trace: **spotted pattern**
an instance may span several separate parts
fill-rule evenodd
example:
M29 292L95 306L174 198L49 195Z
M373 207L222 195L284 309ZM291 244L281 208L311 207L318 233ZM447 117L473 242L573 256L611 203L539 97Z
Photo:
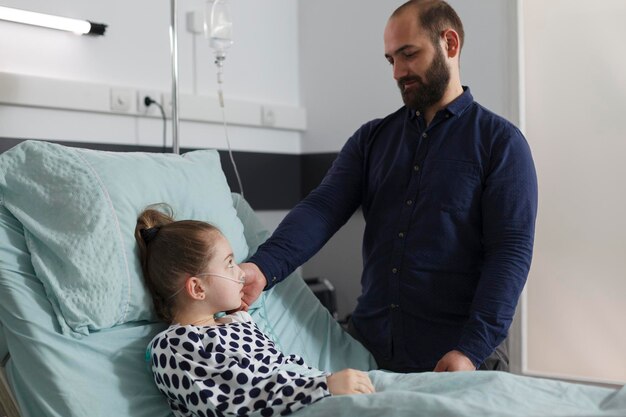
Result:
M326 375L306 376L293 371L295 364L313 370L306 366L303 359L296 355L283 355L271 340L259 330L248 313L240 312L230 316L232 323L201 327L173 325L153 339L149 347L151 351L151 364L154 380L162 394L166 397L176 417L189 416L210 417L231 415L244 416L257 411L264 417L289 414L330 394L327 385Z

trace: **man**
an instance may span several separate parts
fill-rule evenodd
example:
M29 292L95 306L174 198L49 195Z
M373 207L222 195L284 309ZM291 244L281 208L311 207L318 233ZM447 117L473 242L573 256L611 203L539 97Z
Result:
M461 21L449 4L439 0L412 0L401 6L389 18L384 34L385 56L391 66L405 105L387 117L367 122L347 142L321 184L288 214L269 240L252 257L249 264L242 264L250 283L244 288L244 303L250 304L264 289L270 288L315 254L361 205L366 222L363 245L364 269L361 282L363 291L351 319L350 332L373 353L381 368L402 372L507 369L508 359L494 351L506 338L531 262L537 204L536 176L529 146L517 128L475 102L468 88L461 85L459 63L464 34ZM502 360L499 364L486 366L494 354Z

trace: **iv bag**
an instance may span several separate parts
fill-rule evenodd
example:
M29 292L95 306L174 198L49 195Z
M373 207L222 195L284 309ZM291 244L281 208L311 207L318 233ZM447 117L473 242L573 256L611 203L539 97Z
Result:
M215 50L216 56L220 59L224 59L227 49L233 44L232 35L232 22L227 0L207 0L205 11L205 35L209 40L210 47Z

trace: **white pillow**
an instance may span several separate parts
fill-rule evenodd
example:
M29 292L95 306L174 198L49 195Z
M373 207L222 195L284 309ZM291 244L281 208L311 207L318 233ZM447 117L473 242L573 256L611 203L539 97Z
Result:
M175 219L191 219L207 221L218 227L230 242L238 263L246 258L248 253L242 225L233 206L230 191L221 167L218 153L213 150L194 151L184 155L143 153L117 153L71 148L39 141L27 141L0 155L0 201L22 223L34 270L43 284L64 333L78 335L132 321L155 319L151 301L143 282L134 235L137 216L147 205L164 202L173 207Z

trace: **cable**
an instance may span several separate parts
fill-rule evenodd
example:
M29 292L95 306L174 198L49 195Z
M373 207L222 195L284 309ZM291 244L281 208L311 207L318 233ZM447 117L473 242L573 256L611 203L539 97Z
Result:
M219 66L220 71L218 71L218 93L222 116L222 120L224 128L225 134L230 160L233 166L242 198L244 198L244 192L241 179L234 158L229 137L227 124L226 121L225 110L223 96L221 74L221 66ZM163 122L163 148L166 149L166 116L162 105L148 96L144 97L144 104L148 107L154 104L160 109Z
M221 109L222 117L226 140L228 148L229 156L235 172L239 187L242 198L244 198L244 192L241 180L232 152L228 131L225 114L225 109L223 97L222 84L222 67L221 62L218 58L215 63L217 64L218 68L217 74L218 90L218 96Z
M167 146L166 141L166 116L162 105L148 96L147 95L144 99L144 104L148 107L153 104L157 106L159 108L161 115L163 123L163 149L165 150Z

